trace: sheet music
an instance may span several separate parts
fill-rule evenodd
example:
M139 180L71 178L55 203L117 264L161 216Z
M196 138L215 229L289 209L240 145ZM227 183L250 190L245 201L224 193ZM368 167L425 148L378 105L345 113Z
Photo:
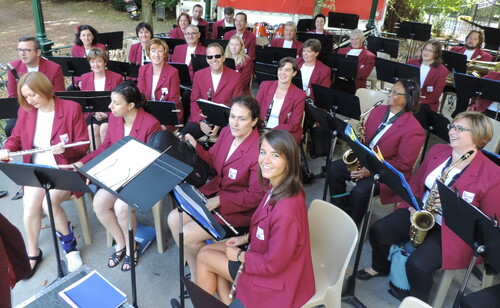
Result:
M161 153L136 140L132 139L115 152L110 155L88 171L88 174L115 191L123 185L133 178L153 162L161 155Z

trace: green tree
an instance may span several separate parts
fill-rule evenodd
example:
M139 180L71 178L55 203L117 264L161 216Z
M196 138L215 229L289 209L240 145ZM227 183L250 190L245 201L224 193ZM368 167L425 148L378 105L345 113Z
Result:
M141 11L142 16L142 20L152 25L153 25L153 13L152 8L153 4L153 0L142 0L142 13Z

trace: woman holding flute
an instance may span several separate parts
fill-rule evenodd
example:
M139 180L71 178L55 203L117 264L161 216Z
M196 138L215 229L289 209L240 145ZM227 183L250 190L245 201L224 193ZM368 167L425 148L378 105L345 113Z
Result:
M283 130L272 130L264 135L261 142L258 161L260 170L259 175L260 180L269 180L268 190L252 217L249 234L231 238L226 242L205 246L200 252L197 259L198 274L195 282L211 295L217 292L219 297L224 303L229 304L234 291L230 291L229 282L234 280L237 284L236 296L245 307L301 307L315 294L315 283L311 255L309 229L306 204L300 174L300 151L291 134ZM246 251L242 248L248 243Z
M263 196L264 192L258 178L258 165L257 161L259 148L260 133L259 104L254 98L247 96L233 98L229 116L229 125L223 129L215 145L206 152L191 135L185 134L185 140L195 147L198 155L210 165L217 173L215 177L199 189L208 199L207 206L210 211L217 209L222 216L241 234L247 233L251 217ZM212 237L187 215L183 214L183 224L185 255L189 265L192 279L195 278L197 254L202 247L206 245L206 241ZM178 243L179 217L177 210L173 210L168 216L168 223L176 242ZM228 235L234 234L226 223L218 217L215 217L222 225Z

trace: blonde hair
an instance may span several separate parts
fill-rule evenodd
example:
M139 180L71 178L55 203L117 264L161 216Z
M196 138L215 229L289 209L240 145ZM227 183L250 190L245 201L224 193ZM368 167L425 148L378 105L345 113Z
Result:
M236 66L240 65L245 62L246 58L250 57L249 56L245 54L245 48L244 43L241 37L237 35L233 35L230 39L227 46L226 45L225 56L228 58L232 58L234 59L235 63ZM240 52L233 57L233 55L231 52L230 48L230 44L231 40L236 40L240 43L241 47Z
M169 48L167 44L164 40L157 38L153 38L147 43L146 48L146 52L149 58L150 56L150 50L152 45L158 45L163 47L166 53L165 57L165 61L167 60L169 53Z
M41 96L49 100L54 97L54 90L53 86L47 77L43 73L37 72L29 72L21 77L21 79L19 80L17 88L18 100L20 106L27 111L31 110L30 109L28 102L22 94L21 91L22 86L27 85L32 91Z
M488 118L482 113L474 111L468 111L460 113L454 118L453 123L461 119L465 119L469 124L471 130L472 140L478 148L482 148L492 139L493 133L493 129L491 124Z

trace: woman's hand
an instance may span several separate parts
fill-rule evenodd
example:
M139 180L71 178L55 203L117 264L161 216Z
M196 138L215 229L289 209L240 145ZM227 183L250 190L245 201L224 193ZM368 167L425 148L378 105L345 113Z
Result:
M220 206L220 198L218 195L207 200L207 202L206 207L210 210L208 211L212 211L214 210Z
M10 152L10 150L8 149L4 149L0 150L0 160L5 161L12 161L12 157L9 156Z
M72 170L76 170L75 167L81 168L84 164L78 161L72 164L58 165L58 168L61 169Z
M210 134L212 130L211 126L205 122L203 121L201 121L199 122L200 128L205 135L210 135Z
M237 254L238 256L238 253L241 249L237 247L227 247L226 250L226 255L229 261L238 261ZM240 256L239 261L244 262L245 251L239 254L241 255Z
M416 209L410 206L408 209L410 213L410 223L412 220L413 215L417 212Z
M188 134L184 135L184 138L185 142L189 142L195 149L196 147L196 143L197 143L193 136L189 135L191 134Z
M217 126L215 125L208 135L210 136L208 137L212 137L216 136L220 128L220 126Z
M365 167L364 167L358 171L355 171L351 172L351 179L356 180L361 180L361 179L369 177L371 174L369 170Z
M248 242L248 240L247 235L242 235L240 236L233 237L229 238L226 242L226 245L229 247L236 247L247 244Z
M63 146L66 144L63 142L61 142L56 145L52 146L51 149L52 153L56 155L59 154L63 154L65 152L65 148Z

